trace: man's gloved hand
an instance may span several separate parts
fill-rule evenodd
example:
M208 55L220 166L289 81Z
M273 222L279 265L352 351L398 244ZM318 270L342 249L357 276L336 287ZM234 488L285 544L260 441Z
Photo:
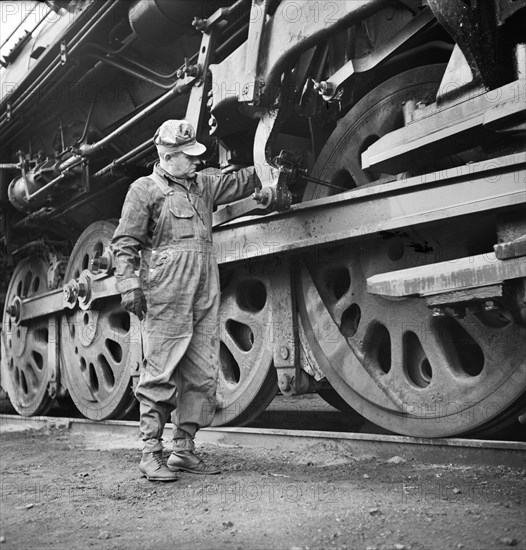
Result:
M140 288L136 288L125 292L121 293L121 303L124 308L128 311L136 315L141 321L147 311L146 298L142 289Z

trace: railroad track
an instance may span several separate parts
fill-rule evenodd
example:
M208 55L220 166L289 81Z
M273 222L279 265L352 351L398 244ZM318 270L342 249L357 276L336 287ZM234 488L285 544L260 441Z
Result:
M471 465L502 465L521 469L526 463L526 443L515 441L502 441L459 438L441 439L417 438L394 435L284 429L219 427L201 429L195 439L200 444L210 444L222 446L240 446L248 448L276 449L299 452L317 446L338 449L359 459L370 457L399 460L438 464ZM96 422L85 419L43 416L39 417L24 417L17 415L4 414L0 416L0 434L12 431L52 429L66 429L83 438L88 447L93 449L124 448L140 448L139 423L135 421L106 421ZM166 429L169 434L171 430L170 423Z

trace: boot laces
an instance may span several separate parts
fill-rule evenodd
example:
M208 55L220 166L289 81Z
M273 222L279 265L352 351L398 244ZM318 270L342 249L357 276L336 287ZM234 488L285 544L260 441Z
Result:
M155 451L157 452L152 452L152 456L154 461L155 461L155 464L159 467L163 466L162 457L162 451Z

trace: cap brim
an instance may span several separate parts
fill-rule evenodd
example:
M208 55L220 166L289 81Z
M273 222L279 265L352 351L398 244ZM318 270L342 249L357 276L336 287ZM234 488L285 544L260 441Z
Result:
M196 143L188 147L180 149L182 153L183 152L188 155L195 156L199 156L205 153L206 151L206 146L198 142L196 142Z

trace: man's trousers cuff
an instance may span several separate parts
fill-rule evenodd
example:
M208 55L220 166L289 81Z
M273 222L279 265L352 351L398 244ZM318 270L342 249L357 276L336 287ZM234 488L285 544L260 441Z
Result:
M173 442L173 452L186 451L194 451L195 447L194 440L190 438L182 438L180 439L174 439Z

